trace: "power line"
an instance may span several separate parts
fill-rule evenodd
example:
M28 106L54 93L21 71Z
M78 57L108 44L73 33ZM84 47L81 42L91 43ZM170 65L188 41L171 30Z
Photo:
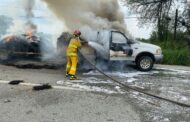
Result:
M1 4L0 7L3 7L9 9L24 9L22 10L26 9L24 7L14 6L7 5L3 4L5 5ZM46 11L43 9L38 9L34 7L35 8L31 10L38 11Z
M157 18L159 17L150 17L152 18L148 17L125 17L125 19L148 19Z

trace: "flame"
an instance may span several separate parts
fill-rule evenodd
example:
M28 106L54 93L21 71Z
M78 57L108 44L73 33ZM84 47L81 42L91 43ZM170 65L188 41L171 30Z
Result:
M7 42L8 42L12 41L15 37L13 35L9 35L9 36L4 37L4 41Z
M25 34L27 39L31 39L33 37L33 33L30 29L29 31L26 31Z
M11 35L7 35L3 37L3 39L5 43L8 42L14 41L16 38L16 36L14 35L9 34ZM26 31L25 34L22 35L25 36L26 39L30 41L34 40L33 39L33 31Z

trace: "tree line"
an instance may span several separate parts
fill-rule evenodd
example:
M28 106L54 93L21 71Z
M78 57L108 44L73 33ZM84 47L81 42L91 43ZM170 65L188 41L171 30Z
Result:
M172 30L175 34L176 29L186 33L190 35L190 2L187 1L189 0L125 0L125 1L132 12L133 12L141 16L139 20L141 25L149 23L154 23L158 38L161 41L167 40L168 35L169 31L171 32Z
M151 35L152 36L148 39L141 39L139 40L144 41L156 44L161 46L163 50L164 56L164 62L162 63L169 64L182 65L186 65L190 66L190 13L190 1L188 0L123 0L129 8L129 10L133 13L137 14L140 16L139 23L141 26L146 25L150 23L154 23L154 30Z

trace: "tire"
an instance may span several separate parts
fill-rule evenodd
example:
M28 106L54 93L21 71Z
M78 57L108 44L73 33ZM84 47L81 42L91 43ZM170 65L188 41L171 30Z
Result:
M150 56L142 56L138 58L136 64L139 70L142 71L146 72L152 70L152 69L154 65L154 61L152 57Z

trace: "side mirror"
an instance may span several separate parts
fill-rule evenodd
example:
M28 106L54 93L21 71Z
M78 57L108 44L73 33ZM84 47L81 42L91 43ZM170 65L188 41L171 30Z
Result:
M128 41L127 44L130 45L131 43L131 41Z
M130 40L128 40L127 44L129 44L129 45L134 43Z

